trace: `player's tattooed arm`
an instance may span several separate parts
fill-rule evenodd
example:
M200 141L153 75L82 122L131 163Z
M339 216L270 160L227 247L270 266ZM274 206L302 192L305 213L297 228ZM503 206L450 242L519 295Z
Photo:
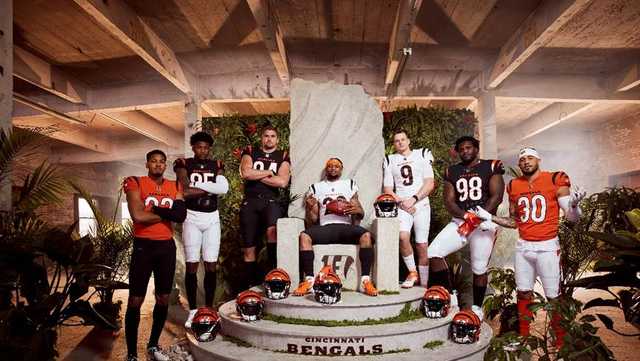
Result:
M305 212L305 222L307 227L313 225L317 224L319 217L319 203L317 199L311 194L307 193L304 198Z
M359 194L355 193L350 200L350 204L345 210L345 214L350 215L351 215L353 219L355 224L358 224L360 220L364 219L364 210L360 202L359 203L358 195Z
M484 207L486 210L492 214L496 214L498 207L502 202L503 197L505 188L505 184L503 178L501 174L495 174L490 178L489 185L489 197Z
M137 223L141 223L150 224L157 223L162 221L161 217L149 211L145 210L145 206L141 199L139 190L130 190L126 192L127 204L132 220Z
M507 228L517 228L516 217L518 217L518 212L516 204L514 202L510 202L509 213L510 211L510 217L500 217L492 215L490 220L497 224Z
M273 176L273 173L269 170L259 170L253 168L253 160L251 156L246 154L241 157L240 172L240 176L245 180L260 180L264 178Z
M274 187L282 188L286 188L289 183L290 177L290 167L289 162L284 161L280 166L276 174L266 178L262 178L260 181L265 184Z
M445 207L450 214L454 217L463 219L466 212L457 205L454 186L448 181L444 181L444 191L443 193L444 197L444 201Z

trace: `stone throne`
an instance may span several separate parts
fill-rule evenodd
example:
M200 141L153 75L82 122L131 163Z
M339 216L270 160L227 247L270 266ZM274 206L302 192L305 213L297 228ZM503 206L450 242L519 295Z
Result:
M319 84L295 78L291 85L290 153L292 163L291 194L301 196L289 206L289 218L278 220L278 266L288 271L295 287L299 280L298 235L304 228L304 210L302 198L310 185L322 179L325 162L330 157L339 157L344 163L343 178L353 178L359 187L359 198L365 210L365 216L361 225L374 233L376 254L373 272L374 281L379 290L398 291L398 221L394 219L376 219L373 204L374 200L381 193L382 177L382 163L384 155L384 141L382 135L383 117L376 101L367 95L361 86L330 83ZM323 264L331 263L343 280L344 288L357 289L360 270L357 247L350 245L314 245L315 257L314 272L319 271Z

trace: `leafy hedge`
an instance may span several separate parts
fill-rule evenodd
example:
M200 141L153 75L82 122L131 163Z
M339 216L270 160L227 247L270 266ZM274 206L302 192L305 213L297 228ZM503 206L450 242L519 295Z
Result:
M234 271L242 265L241 238L239 230L239 210L243 195L243 185L239 173L241 150L249 144L260 146L260 129L268 123L278 129L280 142L279 147L285 149L289 147L289 114L273 114L271 115L245 116L235 115L203 119L203 129L212 135L215 141L212 149L213 157L225 161L225 174L230 183L230 191L221 201L222 242L219 260L223 273L225 295L218 295L224 298L232 293L232 286L235 281L233 276L239 273ZM435 158L434 169L438 185L442 184L442 175L446 167L457 161L457 156L452 147L454 140L463 135L473 135L476 122L473 112L463 109L452 110L440 108L412 108L402 109L384 114L383 136L385 140L387 153L393 153L392 143L393 129L404 128L409 134L412 149L425 147L431 150ZM430 238L434 237L443 227L450 218L442 202L442 187L438 186L436 191L431 197L432 214ZM290 198L288 190L283 190L281 196L285 202ZM260 252L259 261L264 265L265 252Z

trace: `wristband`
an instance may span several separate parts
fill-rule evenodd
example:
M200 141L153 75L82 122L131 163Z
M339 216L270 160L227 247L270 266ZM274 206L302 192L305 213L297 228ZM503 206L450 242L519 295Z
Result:
M417 202L420 200L417 195L414 195L412 196L416 201Z

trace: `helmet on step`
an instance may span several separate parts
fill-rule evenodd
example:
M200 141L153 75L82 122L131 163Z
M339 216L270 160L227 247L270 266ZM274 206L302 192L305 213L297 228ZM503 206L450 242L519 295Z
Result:
M200 307L197 311L192 320L191 329L199 342L206 342L213 341L221 328L220 318L217 312L208 307Z
M342 284L340 278L333 270L331 266L328 265L323 267L315 278L313 287L315 300L318 302L325 304L333 304L339 302L341 298L341 292Z
M291 283L290 278L288 274L285 270L280 268L277 268L270 271L265 277L264 284L265 294L267 298L275 300L283 299L288 297L290 289Z
M398 206L396 201L392 195L388 194L382 194L377 197L374 203L375 213L376 211L376 217L381 218L397 217L398 211Z
M253 290L247 290L242 292L237 296L236 301L236 310L241 316L244 321L254 321L259 320L262 318L264 307L264 302L261 295Z
M452 320L450 328L451 338L454 342L464 344L473 343L478 341L480 336L481 324L480 318L471 310L464 310L457 313Z
M421 306L426 317L431 318L440 318L448 316L450 306L451 298L447 289L439 285L433 286L426 290L425 294L423 296Z

